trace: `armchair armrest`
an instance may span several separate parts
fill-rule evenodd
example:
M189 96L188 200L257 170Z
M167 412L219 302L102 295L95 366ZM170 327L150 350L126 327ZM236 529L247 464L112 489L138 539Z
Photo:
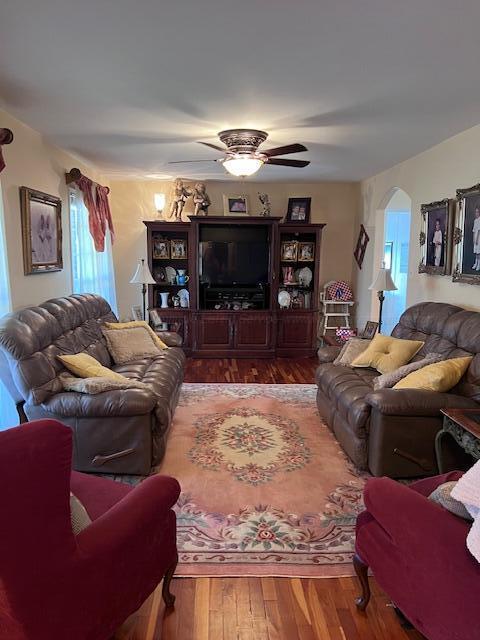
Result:
M320 364L330 363L334 361L338 356L341 350L341 346L326 346L318 349L317 353Z
M156 404L156 396L148 390L140 389L127 389L125 390L115 390L92 395L73 392L65 392L56 394L46 402L42 404L42 408L54 416L69 417L104 417L144 415L153 410Z
M163 518L176 502L180 493L180 485L176 479L166 476L156 475L148 478L130 492L102 516L94 521L78 535L76 539L81 552L96 558L111 557L116 563L128 546L128 541L136 541L137 545L142 539L146 532L161 530L163 526ZM112 547L117 548L119 554L112 553Z
M182 337L178 333L174 332L166 331L155 331L159 338L169 347L181 347L183 343Z
M383 414L390 415L417 416L437 416L442 408L479 408L478 403L466 397L450 393L443 393L418 389L383 389L378 391L368 394L365 399L370 406Z
M396 543L399 548L418 547L418 553L426 554L428 547L434 545L437 553L440 546L451 554L454 540L458 541L464 547L459 550L467 553L465 542L466 535L470 524L430 500L424 495L389 478L384 477L371 479L367 482L364 493L365 506L367 510ZM432 545L425 544L430 538Z

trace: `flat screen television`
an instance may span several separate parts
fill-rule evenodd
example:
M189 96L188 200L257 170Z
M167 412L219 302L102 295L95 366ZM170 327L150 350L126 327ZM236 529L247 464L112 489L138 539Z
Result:
M199 268L200 279L201 283L212 286L256 286L268 283L269 267L269 247L268 230L267 226L257 225L228 226L223 225L205 225L200 227Z

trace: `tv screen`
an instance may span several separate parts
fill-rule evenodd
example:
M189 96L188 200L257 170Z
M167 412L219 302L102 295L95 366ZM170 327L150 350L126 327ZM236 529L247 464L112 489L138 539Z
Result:
M200 228L200 282L214 286L229 286L233 285L254 286L268 282L269 256L268 228L261 226L244 226L206 225Z

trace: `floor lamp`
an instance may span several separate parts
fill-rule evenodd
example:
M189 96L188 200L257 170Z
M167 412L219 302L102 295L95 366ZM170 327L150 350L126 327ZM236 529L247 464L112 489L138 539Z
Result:
M378 332L381 334L383 305L385 298L384 291L390 291L397 290L397 288L391 277L390 269L386 269L383 262L382 265L378 272L374 282L370 285L369 290L377 291L377 295L379 300L379 311Z
M146 320L146 300L147 284L157 284L153 277L147 264L146 264L144 259L141 259L138 265L134 275L130 281L131 284L141 284L142 286L143 315L143 319Z

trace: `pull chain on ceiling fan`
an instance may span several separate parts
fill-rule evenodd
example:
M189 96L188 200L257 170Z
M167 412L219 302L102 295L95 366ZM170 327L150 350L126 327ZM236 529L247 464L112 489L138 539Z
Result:
M253 175L265 164L302 168L310 165L309 161L279 158L277 156L308 151L304 145L297 143L282 146L263 151L258 150L259 146L267 139L268 135L265 131L250 129L231 129L222 131L218 135L219 139L224 143L225 147L206 142L198 142L223 154L224 157L213 160L189 160L169 162L169 164L212 161L221 163L229 173L238 177L245 177Z

